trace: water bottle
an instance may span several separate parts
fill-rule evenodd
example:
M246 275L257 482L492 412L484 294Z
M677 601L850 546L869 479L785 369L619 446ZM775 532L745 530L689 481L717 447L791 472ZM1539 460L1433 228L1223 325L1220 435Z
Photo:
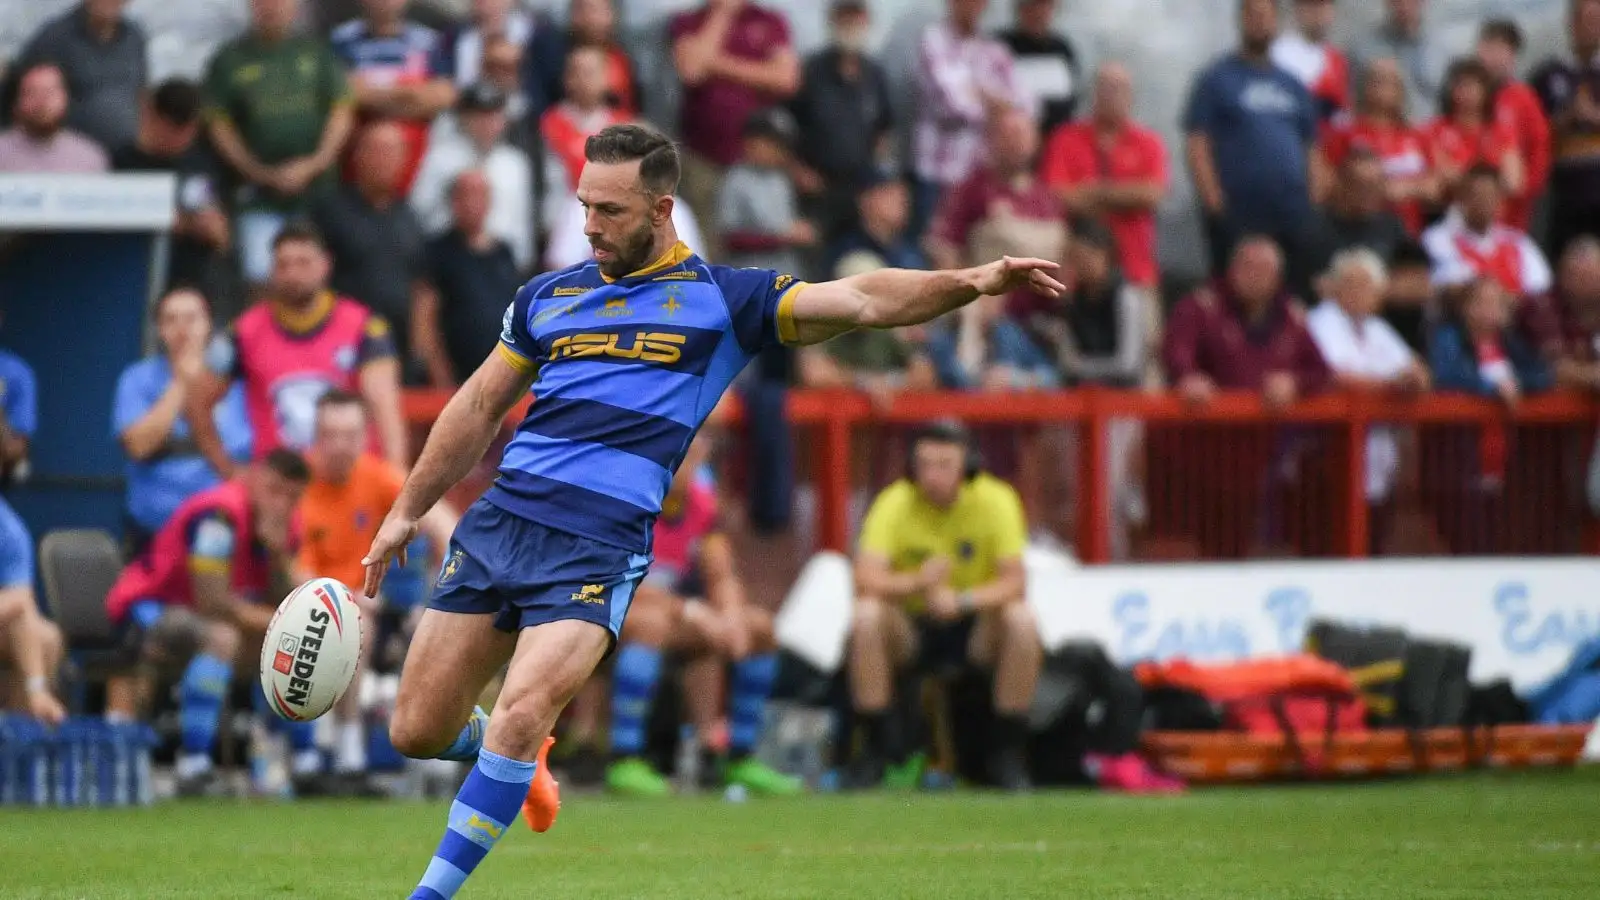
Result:
M286 798L292 797L293 788L288 771L288 752L286 738L258 714L253 719L250 732L250 756L252 792L259 796Z
M698 736L693 726L685 724L680 731L680 740L677 748L674 772L681 793L693 793L699 789L700 747Z
M53 744L51 791L54 804L58 806L79 806L85 801L86 749L82 721L69 718L57 731L53 737L46 737L40 742L47 745Z
M48 733L42 726L30 719L18 717L13 720L13 733L16 737L16 790L14 800L17 804L40 807L48 805L51 798L51 744Z
M158 743L157 733L152 726L142 723L129 723L123 727L127 730L132 759L129 768L129 798L132 803L141 806L148 806L154 801L154 787L152 777L152 754Z
M130 787L131 749L128 742L129 730L125 725L96 720L95 806L127 806L130 802Z
M13 734L12 717L0 712L0 806L6 806L15 803L17 769L16 760L17 737Z

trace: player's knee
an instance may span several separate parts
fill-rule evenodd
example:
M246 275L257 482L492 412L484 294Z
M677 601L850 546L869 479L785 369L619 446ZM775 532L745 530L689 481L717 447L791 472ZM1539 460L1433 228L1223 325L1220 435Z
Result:
M772 614L767 610L747 606L742 623L748 635L748 645L753 653L766 653L776 649L775 627Z
M391 744L397 752L407 757L419 759L432 758L449 746L455 735L444 733L424 716L404 704L396 706L390 718L388 731Z
M230 662L237 657L241 642L238 629L231 624L213 621L205 624L200 646L203 652L216 658Z
M889 611L887 605L881 600L875 597L862 597L857 599L852 615L851 632L853 637L874 639L880 638L886 633Z
M43 657L47 665L52 668L58 666L65 654L66 649L64 636L58 625L52 621L39 617L35 631L35 638L42 650Z
M1028 605L1022 602L1014 602L1003 607L1000 612L1000 623L1005 642L1008 647L1020 649L1039 644L1039 636L1036 616Z

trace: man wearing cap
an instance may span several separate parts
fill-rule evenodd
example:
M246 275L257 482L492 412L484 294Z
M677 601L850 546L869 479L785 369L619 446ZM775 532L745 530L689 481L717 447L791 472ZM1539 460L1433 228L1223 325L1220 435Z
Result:
M450 189L459 176L470 169L481 170L489 188L489 206L485 227L488 234L506 244L519 271L528 272L534 262L534 222L533 163L525 152L505 141L507 96L497 87L482 80L461 90L453 120L440 128L425 157L410 196L410 204L429 235L440 235L451 227Z

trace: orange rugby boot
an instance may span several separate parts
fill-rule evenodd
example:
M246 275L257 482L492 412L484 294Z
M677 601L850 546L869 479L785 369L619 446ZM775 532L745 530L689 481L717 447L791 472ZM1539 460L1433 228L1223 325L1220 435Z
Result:
M536 757L537 768L522 809L523 818L534 832L541 833L548 831L555 823L560 806L559 786L553 777L547 762L548 753L555 742L554 737L547 737Z

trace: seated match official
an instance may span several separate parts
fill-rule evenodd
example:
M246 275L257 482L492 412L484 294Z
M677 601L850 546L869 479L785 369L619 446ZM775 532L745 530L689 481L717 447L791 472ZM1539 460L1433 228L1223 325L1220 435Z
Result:
M993 672L994 724L988 774L997 785L1013 791L1030 787L1025 752L1027 717L1044 655L1034 616L1024 600L1026 524L1021 501L1011 485L983 471L966 429L951 421L925 426L911 441L906 475L877 495L863 523L855 567L857 597L851 631L848 665L851 698L866 739L859 783L878 782L890 762L901 762L909 751L889 736L894 673L913 665L935 671L969 663Z

